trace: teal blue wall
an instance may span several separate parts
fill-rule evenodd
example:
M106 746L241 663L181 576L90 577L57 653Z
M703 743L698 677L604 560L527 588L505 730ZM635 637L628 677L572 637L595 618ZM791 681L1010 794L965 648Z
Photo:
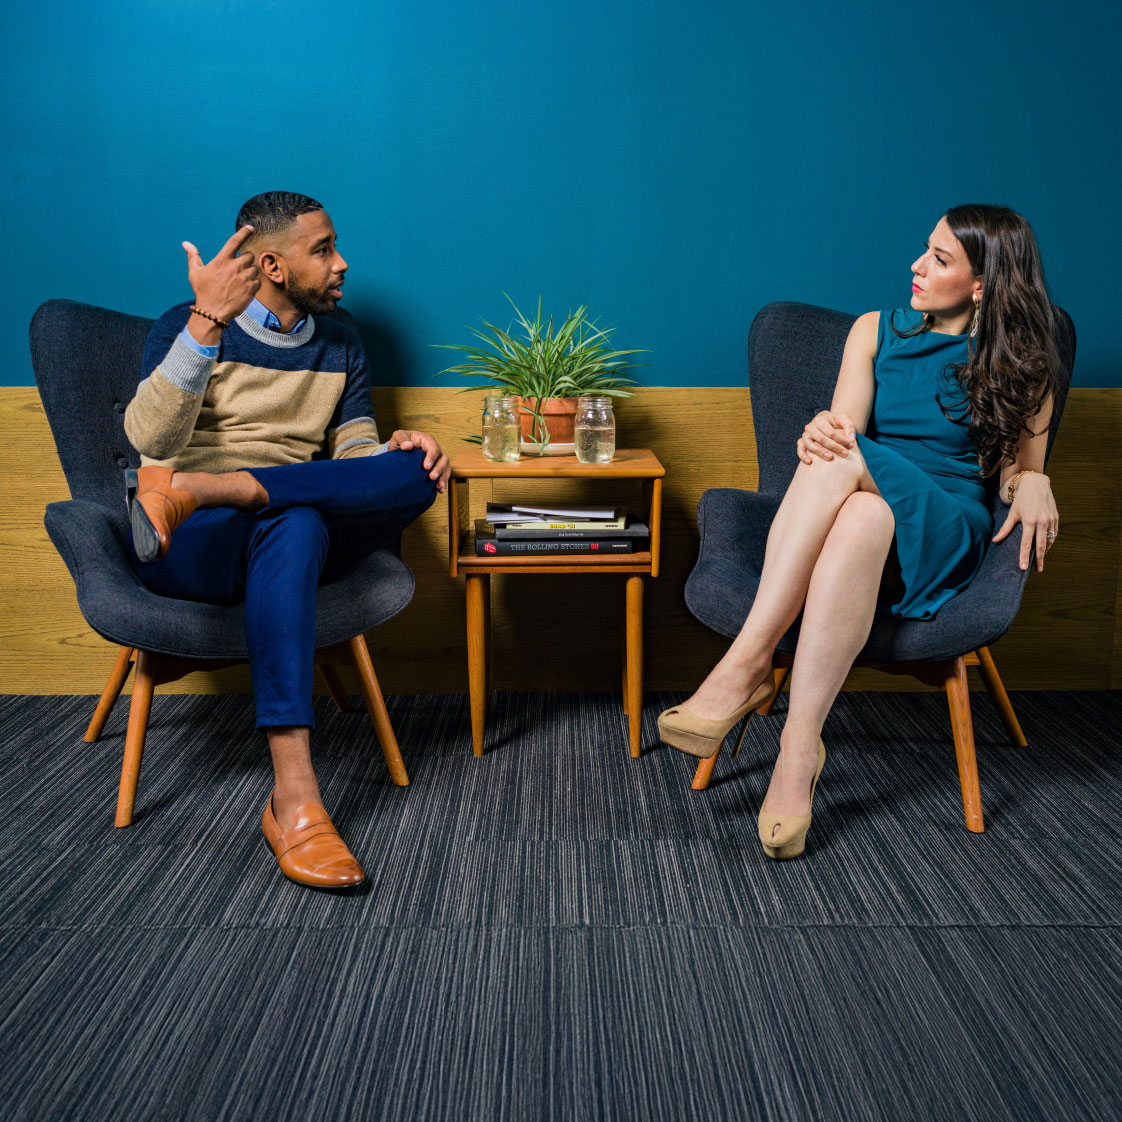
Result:
M326 203L351 266L346 305L365 327L383 383L427 384L448 359L428 344L464 340L464 325L508 316L502 294L562 311L583 302L616 328L618 345L652 349L643 380L654 385L728 385L745 380L745 335L755 311L773 299L803 300L857 312L907 302L910 263L943 209L962 200L1004 202L1027 214L1037 230L1054 298L1070 310L1080 331L1076 385L1122 385L1118 321L1122 254L1118 202L1122 180L1122 117L1115 63L1122 25L1117 4L1031 0L936 6L865 1L775 4L746 0L557 0L394 0L148 0L42 0L6 14L0 51L5 266L0 277L5 322L0 382L32 384L25 330L35 306L49 297L68 297L150 316L189 296L180 241L193 239L209 257L229 235L238 205L261 189L304 190Z

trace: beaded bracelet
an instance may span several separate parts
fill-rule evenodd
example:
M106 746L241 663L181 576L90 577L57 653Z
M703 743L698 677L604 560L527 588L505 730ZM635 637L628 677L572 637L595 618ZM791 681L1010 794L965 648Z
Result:
M195 305L191 305L190 310L193 313L208 319L224 328L229 328L230 323L209 312L202 309Z
M1018 480L1025 474L1033 473L1033 469L1025 469L1015 474L1008 482L1007 497L1010 504L1014 501L1015 487Z

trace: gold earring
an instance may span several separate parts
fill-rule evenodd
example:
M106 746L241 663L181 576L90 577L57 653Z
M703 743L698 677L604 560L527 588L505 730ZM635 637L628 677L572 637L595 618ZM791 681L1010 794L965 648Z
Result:
M978 332L981 297L977 293L974 297L974 314L968 336L972 339L976 337Z

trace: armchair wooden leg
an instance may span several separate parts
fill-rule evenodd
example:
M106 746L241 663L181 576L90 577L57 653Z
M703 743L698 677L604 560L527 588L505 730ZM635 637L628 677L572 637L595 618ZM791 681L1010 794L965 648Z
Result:
M139 776L155 682L154 657L148 651L138 650L134 661L136 667L123 760L115 824L119 828L128 827L132 821Z
M1012 744L1019 747L1027 747L1027 742L1006 691L1001 680L988 647L980 647L976 652L979 662L979 671L985 686L1000 716Z
M132 667L132 659L134 648L121 646L119 650L108 680L83 739L87 743L92 743L97 741L109 716L113 709Z
M711 757L700 761L691 784L692 790L703 790L707 788L710 782L720 750ZM791 666L777 666L773 671L775 687L775 694L771 701L757 711L761 715L768 715L791 672Z
M694 790L705 790L709 784L718 757L720 753L720 747L717 752L709 758L700 760L690 787Z
M400 751L376 677L364 636L360 634L348 641L358 674L365 702L375 728L393 783L404 787L410 783Z
M953 668L945 683L964 805L966 824L970 831L980 833L984 831L984 826L965 661L964 656L959 656L953 662Z
M778 667L773 670L773 674L775 685L775 693L771 701L759 708L758 713L765 716L769 714L778 696L791 672L791 667Z
M342 682L334 666L321 662L317 664L322 675L330 695L338 708L341 712L351 712L350 701Z

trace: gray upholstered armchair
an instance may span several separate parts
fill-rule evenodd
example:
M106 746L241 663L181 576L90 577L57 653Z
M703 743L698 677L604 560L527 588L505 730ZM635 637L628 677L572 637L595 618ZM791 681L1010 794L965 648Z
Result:
M752 409L759 461L759 490L713 489L704 492L698 507L700 557L685 586L686 603L693 615L710 628L730 638L738 634L755 598L770 524L798 464L794 446L808 418L830 405L844 347L854 316L805 304L776 302L761 309L750 329L748 351ZM968 828L981 833L983 819L966 673L967 667L977 666L1013 743L1023 746L1026 742L988 648L1009 629L1017 612L1028 573L1019 569L1019 532L991 548L975 580L928 621L901 620L878 614L867 642L855 664L908 675L946 689ZM1062 364L1062 382L1053 411L1048 444L1049 454L1064 406L1075 353L1075 331L1068 314L1056 308L1057 342ZM775 662L777 685L782 685L789 671L798 633L798 620L779 644ZM695 790L707 787L717 756L700 763L693 782ZM997 528L1008 513L994 489L991 500Z
M133 665L136 669L115 822L120 827L131 823L153 689L195 670L215 668L247 659L242 606L215 605L159 596L142 584L129 561L123 468L139 466L139 457L124 434L123 414L139 383L143 345L153 321L71 301L55 300L41 305L32 320L30 334L33 369L72 498L46 507L45 528L75 580L79 607L88 624L100 635L121 648L84 740L94 742L99 736ZM353 662L394 784L407 785L408 778L362 633L399 613L411 600L415 581L395 547L376 550L347 573L320 587L316 619L316 661L338 706L350 707L334 666Z

